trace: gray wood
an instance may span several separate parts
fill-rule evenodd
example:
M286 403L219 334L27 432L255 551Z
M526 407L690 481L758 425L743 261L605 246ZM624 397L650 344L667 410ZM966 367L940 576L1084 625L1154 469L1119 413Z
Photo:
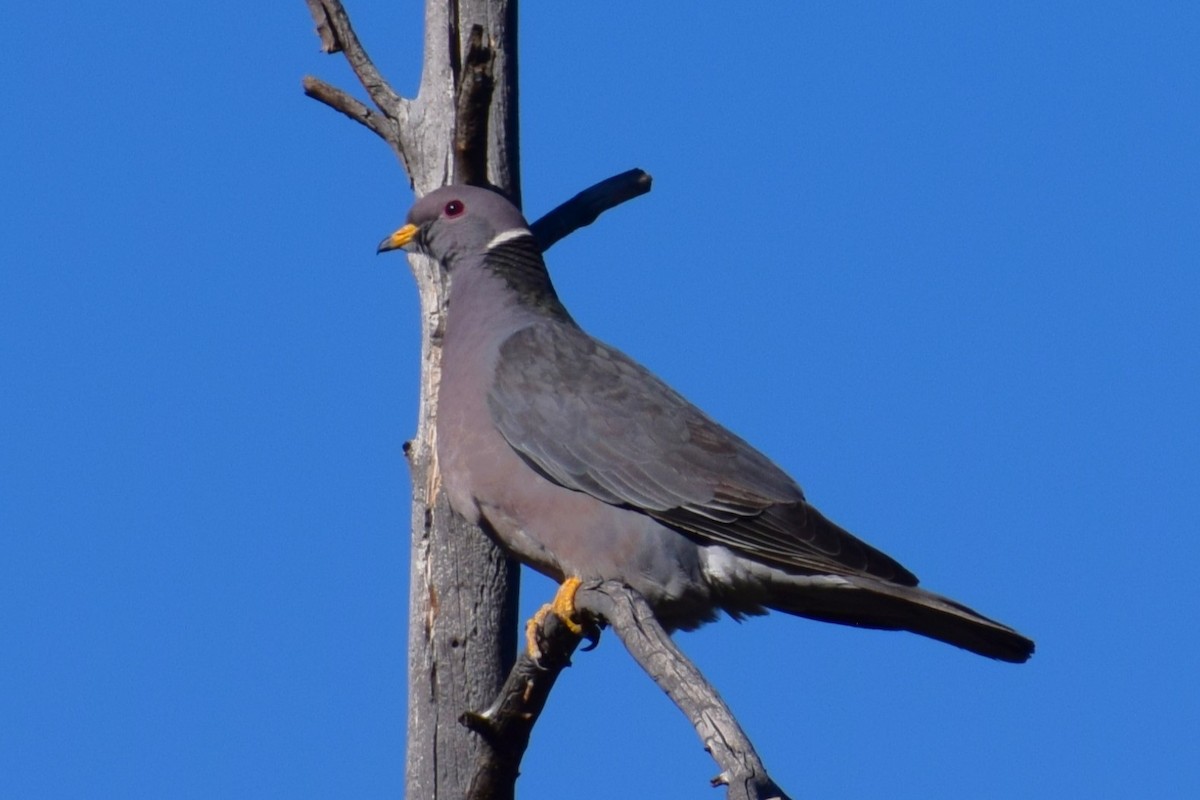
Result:
M416 436L406 449L411 469L413 496L409 634L409 706L406 769L406 796L415 798L464 797L480 749L488 745L456 720L463 709L486 707L497 694L515 655L517 568L481 531L453 515L442 495L432 441L436 430L435 401L440 379L440 334L446 299L445 278L432 260L409 258L421 302L422 348L421 400ZM427 0L422 78L416 99L400 98L377 71L352 30L346 11L338 0L307 0L326 52L342 52L377 108L373 110L343 91L310 76L303 81L306 93L365 125L390 143L418 195L463 178L454 149L458 81L472 28L481 25L484 41L494 49L490 61L493 85L486 139L487 180L519 202L515 0Z
M558 673L566 666L579 640L551 617L542 664L533 664L526 653L514 664L517 569L480 530L453 514L443 493L435 455L436 399L440 379L441 335L447 296L445 277L433 260L409 257L421 301L422 348L421 399L416 438L406 446L413 484L409 646L409 709L406 767L406 797L512 799L520 761L530 733ZM372 130L390 145L419 195L452 181L489 182L519 203L516 55L516 0L427 0L423 74L417 98L402 99L379 74L355 35L340 0L307 0L325 52L344 54L376 108L317 78L305 76L304 92ZM588 587L580 595L581 608L612 622L631 653L686 713L723 771L713 783L729 785L729 798L786 798L768 777L744 734L715 691L666 636L643 600L619 583ZM532 224L543 250L594 219L603 211L649 190L650 176L636 169L591 187ZM480 44L491 49L485 60L478 57ZM485 61L491 67L481 76L478 68ZM521 732L511 737L514 721Z
M410 258L421 300L422 338L421 408L416 439L409 451L413 482L412 549L409 625L409 709L406 768L406 796L412 798L464 797L483 741L457 722L461 710L485 707L496 695L515 656L517 573L515 565L478 529L452 514L440 486L434 451L436 394L440 379L440 331L445 312L446 286L443 274L431 259ZM492 69L496 88L488 128L488 180L518 199L516 119L516 59L503 49L516 45L515 3L508 0L427 0L425 46L421 87L410 109L405 154L415 190L419 195L458 179L452 145L454 138L456 69L472 25L482 25L485 38L496 46ZM513 796L511 782L495 795L497 799ZM458 43L459 53L450 52L451 41Z
M762 762L734 715L702 673L682 652L657 621L644 598L620 583L608 581L600 583L585 583L575 596L576 609L608 622L636 661L647 672L688 718L700 737L705 749L717 763L721 771L711 782L713 786L727 786L727 800L789 800L788 796L770 779Z
M574 596L579 622L596 626L588 634L597 645L601 626L610 626L637 662L689 719L709 754L718 765L719 773L709 783L726 787L726 800L789 800L788 796L770 777L751 742L720 695L659 624L646 600L627 586L615 581L586 581ZM464 713L462 722L496 745L480 763L466 800L490 800L496 786L515 781L531 732L561 671L571 664L571 657L581 640L553 614L545 616L535 633L541 653L537 662L523 649L496 701L484 711Z

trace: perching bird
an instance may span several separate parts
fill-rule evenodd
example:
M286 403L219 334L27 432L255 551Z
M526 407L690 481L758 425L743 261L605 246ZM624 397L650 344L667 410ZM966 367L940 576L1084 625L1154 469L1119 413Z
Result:
M720 610L738 617L773 609L814 619L869 628L909 630L999 660L1024 663L1034 651L1032 640L955 602L917 587L917 578L901 565L830 521L807 502L798 484L769 459L711 419L633 359L589 336L572 318L556 295L537 243L520 211L497 193L478 187L448 186L429 193L410 210L406 224L382 242L378 250L415 249L437 259L450 278L437 411L437 455L444 487L454 511L482 526L521 561L564 584L556 608L568 612L576 578L621 581L644 596L665 628L688 630L715 619Z

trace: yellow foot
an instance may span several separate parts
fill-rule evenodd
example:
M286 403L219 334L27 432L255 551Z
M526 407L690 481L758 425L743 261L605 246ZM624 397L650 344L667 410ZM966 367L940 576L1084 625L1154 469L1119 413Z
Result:
M585 628L574 620L576 612L574 600L575 594L583 581L578 577L569 575L559 587L552 602L542 606L526 624L526 637L528 653L535 662L540 662L542 653L537 641L539 629L548 614L555 614L565 626L579 637L586 634Z

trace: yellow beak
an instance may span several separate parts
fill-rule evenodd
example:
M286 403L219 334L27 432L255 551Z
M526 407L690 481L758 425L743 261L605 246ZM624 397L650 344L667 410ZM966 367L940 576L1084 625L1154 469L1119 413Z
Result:
M377 253L404 248L416 237L420 230L417 225L407 224L402 227L384 239L379 245L377 249Z

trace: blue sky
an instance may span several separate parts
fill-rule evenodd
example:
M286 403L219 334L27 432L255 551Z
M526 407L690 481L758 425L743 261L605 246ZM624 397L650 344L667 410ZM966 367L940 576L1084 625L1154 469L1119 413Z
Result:
M696 4L684 19L667 3L524 3L521 22L523 170L526 208L535 217L591 182L636 165L655 175L655 190L553 248L548 259L564 301L586 328L637 357L794 474L820 509L911 567L925 582L1036 638L1039 653L1024 667L996 664L911 635L866 632L781 617L714 625L680 640L738 713L776 779L797 797L1191 797L1200 792L1197 603L1200 367L1200 14L1194 4L1054 4L1054 9L988 4ZM340 59L320 56L304 3L79 4L52 0L10 8L3 68L0 180L0 797L398 797L403 783L408 477L400 447L415 429L418 332L416 294L402 257L375 258L374 245L401 220L412 198L390 152L368 132L301 95L302 74L353 84ZM687 724L610 636L563 677L535 734L520 787L523 798L702 797L714 768ZM420 4L361 0L348 6L372 55L402 92L415 89L420 61ZM551 584L527 578L525 610L550 596Z

